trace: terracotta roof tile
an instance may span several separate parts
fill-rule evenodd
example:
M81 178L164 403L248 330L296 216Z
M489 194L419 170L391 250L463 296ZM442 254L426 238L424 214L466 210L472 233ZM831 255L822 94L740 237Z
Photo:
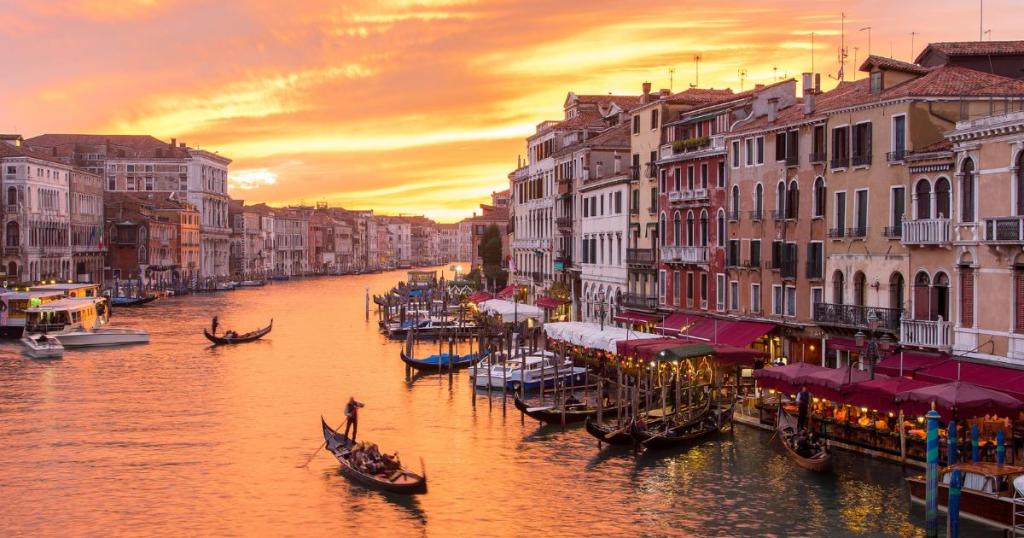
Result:
M930 69L916 64L885 57L875 55L871 55L858 67L862 71L870 72L873 66L883 70L888 70L899 71L914 74L924 74L928 73Z
M6 143L0 143L0 158L7 157L28 157L63 165L68 167L68 165L54 156L34 150L24 146L16 146Z
M181 158L188 157L188 149L177 146L173 147L168 143L149 135L59 134L44 134L24 140L26 145L38 150L56 148L58 155L67 156L77 152L94 152L93 148L109 144L114 153L107 157L118 158L118 150L125 150L125 157L146 157Z
M945 42L930 43L920 54L914 62L919 62L928 53L932 51L938 52L947 56L1005 55L1024 54L1024 41L979 41Z

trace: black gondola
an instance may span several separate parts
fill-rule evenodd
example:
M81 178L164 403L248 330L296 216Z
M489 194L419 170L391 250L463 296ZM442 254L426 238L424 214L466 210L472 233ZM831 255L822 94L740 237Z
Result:
M634 443L630 434L628 425L622 427L614 426L608 423L598 423L594 417L588 417L585 421L585 428L587 432L599 440L599 442L615 446L628 446Z
M203 331L206 338L211 341L214 345L225 345L243 343L258 340L271 331L273 323L273 319L271 319L269 324L265 327L251 332L229 336L225 332L225 336L218 336L211 334L205 327Z
M424 359L417 359L409 357L404 351L400 351L400 356L402 361L412 368L427 373L435 373L439 371L458 370L467 368L479 360L478 354L469 354L460 356L454 353L452 360L446 353L432 355Z
M111 297L110 302L113 306L122 307L131 307L140 306L151 302L157 299L157 296L153 295L138 297Z
M321 418L323 432L327 449L334 455L341 465L341 471L343 475L367 487L386 492L406 495L423 494L427 493L427 480L424 472L420 475L401 468L387 475L381 474L370 474L359 469L351 462L349 458L353 444L352 440L330 428L325 421Z
M634 423L630 430L633 439L640 444L649 449L662 449L688 446L720 432L727 424L731 424L732 416L732 407L724 410L712 410L708 408L698 416L683 423L665 428L651 427L642 430L638 429Z
M564 419L564 424L576 423L585 421L592 417L596 417L597 407L582 402L566 405L563 414L563 405L530 406L520 399L518 393L514 397L515 407L527 416L544 424L562 424Z

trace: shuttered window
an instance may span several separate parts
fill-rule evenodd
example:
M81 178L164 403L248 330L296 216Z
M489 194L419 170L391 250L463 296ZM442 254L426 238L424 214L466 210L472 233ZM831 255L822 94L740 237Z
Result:
M1014 293L1015 303L1014 332L1019 333L1024 333L1024 268L1016 268L1014 272Z
M968 267L960 267L960 324L962 327L969 328L973 327L974 291L974 273L972 268Z

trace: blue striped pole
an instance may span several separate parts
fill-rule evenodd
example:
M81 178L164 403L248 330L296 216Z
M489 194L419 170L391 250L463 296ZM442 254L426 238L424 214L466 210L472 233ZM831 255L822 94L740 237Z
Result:
M997 464L1005 464L1005 435L1003 430L998 430L997 433L996 460Z
M980 462L979 430L977 424L972 426L971 434L972 454L972 462Z
M961 490L963 479L962 472L958 469L954 469L951 474L947 507L948 511L947 538L959 538L959 514L960 510Z
M947 446L947 465L951 465L957 462L957 430L955 421L951 420L948 425Z
M934 408L926 414L927 422L926 453L926 481L925 504L925 529L927 538L938 538L938 481L939 459L939 439L938 433L940 416Z

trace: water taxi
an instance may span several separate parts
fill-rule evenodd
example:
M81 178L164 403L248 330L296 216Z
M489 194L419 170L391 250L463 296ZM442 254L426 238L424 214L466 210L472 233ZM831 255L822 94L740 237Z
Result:
M1024 467L1015 465L986 462L964 462L940 469L939 494L938 504L941 511L946 511L949 493L949 488L952 471L959 469L963 476L960 501L960 516L1012 532L1014 522L1014 482L1024 476ZM926 480L924 475L907 477L912 502L924 504Z
M65 296L63 292L58 290L48 291L9 291L0 295L0 335L11 338L19 338L23 335L27 317L26 310L45 304L63 299Z
M108 321L109 310L106 306L106 299L101 297L70 297L32 307L25 311L28 316L25 326L25 334L30 335L45 334L57 338L64 347L79 347L106 346L143 343L149 343L149 335L145 331L123 328L108 328L102 326Z

